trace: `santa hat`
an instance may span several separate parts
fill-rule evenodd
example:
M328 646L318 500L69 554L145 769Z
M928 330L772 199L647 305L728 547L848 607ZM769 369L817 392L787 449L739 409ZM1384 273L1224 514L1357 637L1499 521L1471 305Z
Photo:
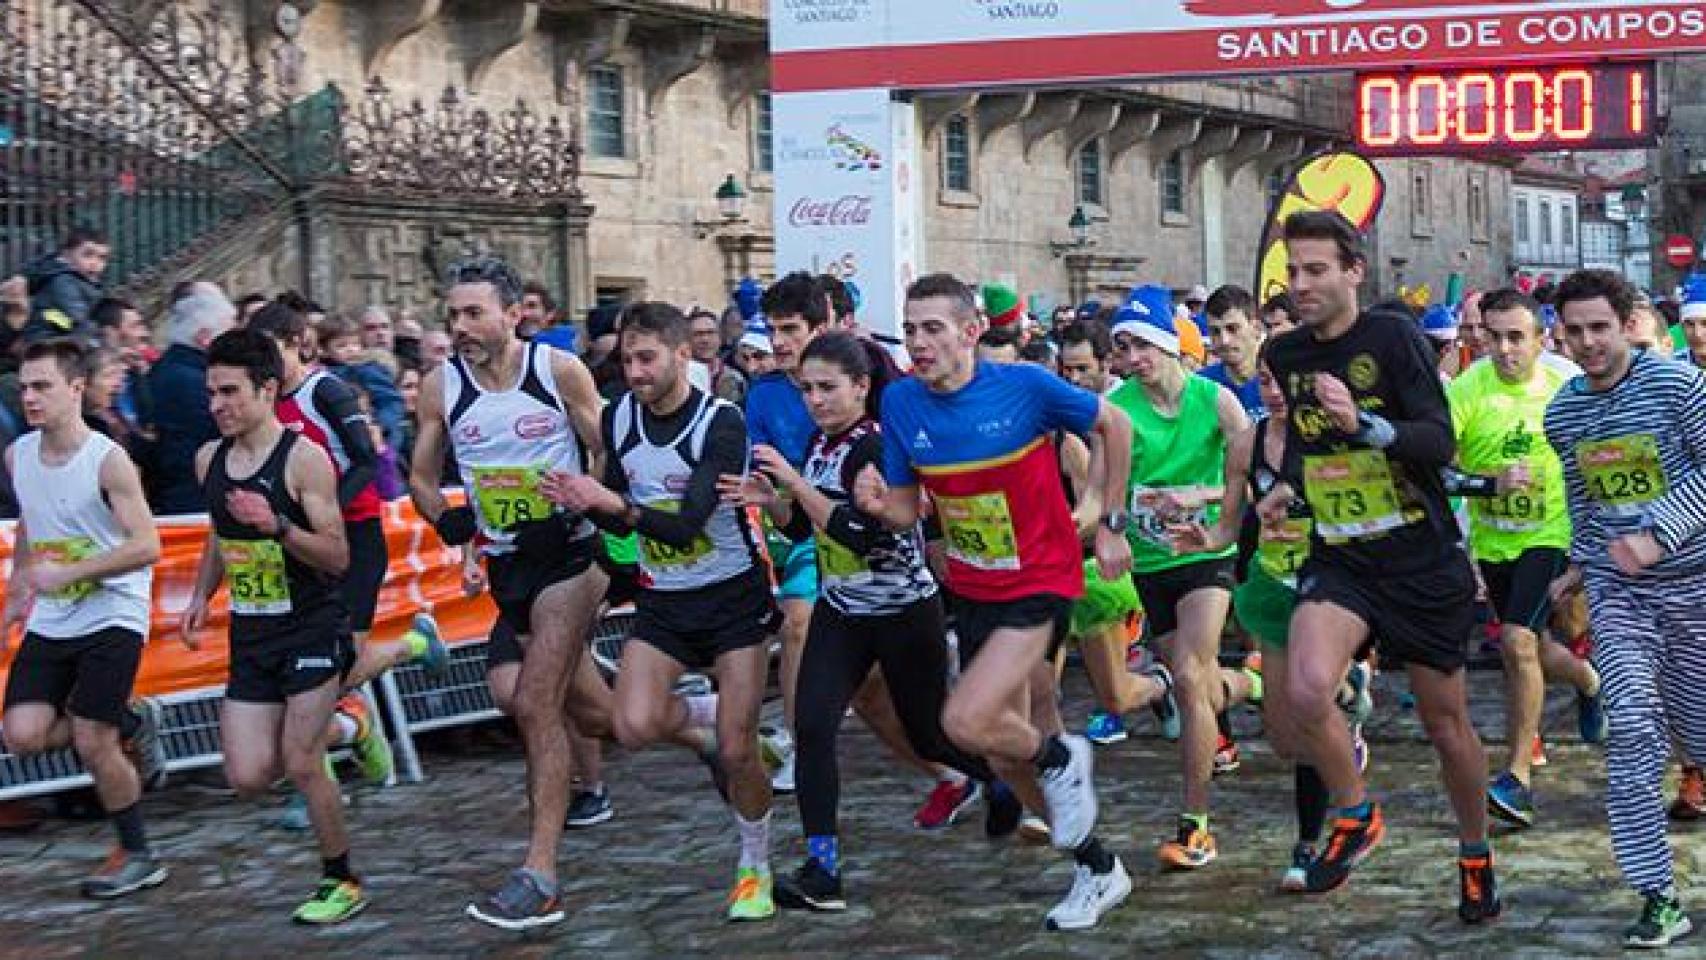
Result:
M1427 308L1422 315L1421 320L1422 329L1429 337L1439 340L1453 340L1457 338L1459 325L1457 312L1449 306L1442 304L1437 304Z
M986 284L980 289L985 311L991 327L1015 326L1019 323L1024 313L1019 296L1009 287L999 284Z
M733 294L734 301L744 321L749 323L759 314L763 291L762 286L755 280L751 278L744 278L737 285Z
M1146 285L1132 290L1125 303L1114 315L1111 332L1113 336L1124 334L1144 341L1176 357L1181 353L1181 340L1179 324L1175 317L1171 293L1167 288L1154 285Z
M1706 316L1706 274L1694 274L1689 277L1685 283L1682 303L1680 307L1680 316L1684 319L1692 319Z
M736 344L741 347L747 347L763 353L774 353L771 337L772 329L766 315L762 313L755 313L749 321Z

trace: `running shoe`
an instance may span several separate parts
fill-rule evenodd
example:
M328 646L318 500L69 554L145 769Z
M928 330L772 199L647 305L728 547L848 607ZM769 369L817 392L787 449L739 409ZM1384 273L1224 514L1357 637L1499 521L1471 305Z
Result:
M1132 881L1120 860L1115 856L1111 870L1101 874L1094 873L1088 865L1078 864L1075 868L1073 885L1065 897L1047 915L1044 926L1051 931L1081 930L1096 926L1102 916L1125 901L1132 891Z
M1027 844L1040 846L1049 844L1052 838L1051 831L1046 820L1040 816L1026 812L1022 815L1018 824L1018 835L1021 841Z
M1373 711L1372 683L1373 671L1367 661L1353 661L1340 692L1339 705L1353 723L1359 724L1366 723Z
M1200 828L1192 821L1181 818L1176 839L1163 843L1158 852L1158 859L1165 868L1176 870L1191 870L1206 867L1218 857L1216 843L1208 830Z
M1094 789L1092 748L1082 737L1068 734L1059 737L1071 756L1064 766L1039 772L1038 779L1047 804L1053 845L1059 849L1069 850L1077 848L1093 831L1097 817L1097 799Z
M322 878L313 894L293 913L293 920L299 924L324 925L339 923L361 912L368 904L359 883L351 880L341 880L333 878Z
M1021 827L1021 819L1024 813L1023 806L1017 796L1006 783L996 780L991 783L985 792L986 806L985 831L989 839L1001 839L1012 835Z
M121 747L136 769L143 791L157 791L165 785L168 775L166 746L160 734L164 721L164 707L158 699L151 697L141 697L132 701L128 706L136 715L139 721L136 731L122 742Z
M1366 772L1370 759L1370 747L1363 733L1363 726L1360 722L1353 725L1351 730L1353 751L1353 757L1358 769L1359 773Z
M978 800L982 793L982 787L975 781L967 779L957 783L946 781L939 781L914 816L914 825L921 829L931 831L942 830L954 824L962 813Z
M97 900L114 899L148 888L159 886L168 876L168 869L151 855L130 853L115 846L99 870L81 882L80 891L84 897Z
M435 619L430 613L422 612L414 615L410 637L410 647L413 652L412 660L423 668L428 675L434 677L442 676L452 660L449 648L442 639Z
M1307 870L1316 857L1316 853L1312 845L1300 842L1294 846L1290 863L1282 876L1279 886L1280 891L1288 893L1301 893L1307 889Z
M482 902L469 904L466 909L467 916L504 930L519 931L560 923L565 917L558 892L544 890L528 871L518 869L512 873L501 888Z
M1695 821L1706 815L1706 779L1700 767L1684 764L1681 769L1676 799L1668 809L1668 816L1672 819L1682 821Z
M1258 650L1252 652L1247 655L1242 669L1250 683L1250 691L1247 697L1247 702L1254 706L1259 706L1263 701L1265 693L1262 670L1262 653Z
M1642 911L1636 923L1626 929L1624 939L1625 947L1640 949L1662 949L1694 930L1691 921L1683 912L1680 902L1675 896L1661 893L1648 893Z
M1176 699L1173 677L1166 666L1157 662L1146 672L1163 685L1163 695L1151 705L1151 709L1157 719L1163 738L1169 741L1178 741L1182 734L1182 722Z
M1531 789L1525 785L1510 771L1505 771L1492 781L1487 790L1488 811L1501 820L1517 828L1531 827L1535 816Z
M354 720L357 730L351 743L352 751L368 783L375 786L384 785L393 773L393 756L391 747L365 697L357 693L350 693L339 699L336 710Z
M1608 722L1604 705L1603 688L1591 697L1578 691L1577 698L1578 728L1583 742L1590 744L1602 744L1606 739Z
M1128 734L1123 719L1120 715L1096 709L1091 714L1085 728L1085 736L1091 743L1099 745L1108 745L1127 740Z
M795 793L795 746L790 734L785 727L766 728L761 731L760 742L761 756L766 767L770 772L773 793L785 795Z
M306 800L301 793L292 789L289 794L283 807L273 821L273 825L279 829L289 832L298 833L307 831L311 825Z
M776 904L773 897L773 879L768 868L741 867L737 871L736 883L728 898L727 916L730 921L756 921L772 917L776 911Z
M840 877L829 873L816 858L808 858L793 874L776 880L773 893L776 905L788 909L828 912L843 911L847 906Z
M1531 752L1531 767L1543 767L1549 764L1549 760L1546 754L1544 742L1541 736L1537 734L1533 742Z
M610 801L607 788L601 786L597 791L589 790L576 791L572 795L565 822L566 827L572 829L582 829L609 821L614 817L614 809Z
M1215 777L1233 773L1241 767L1240 751L1235 741L1221 734L1218 739L1217 748L1213 760L1212 772Z
M1502 903L1498 895L1491 853L1483 856L1471 857L1460 857L1460 902L1457 914L1462 922L1473 925L1497 918L1502 913Z
M1383 815L1378 804L1373 804L1368 818L1340 817L1335 820L1332 834L1324 851L1308 868L1306 892L1323 893L1336 889L1345 883L1356 866L1364 860L1383 839L1385 830Z

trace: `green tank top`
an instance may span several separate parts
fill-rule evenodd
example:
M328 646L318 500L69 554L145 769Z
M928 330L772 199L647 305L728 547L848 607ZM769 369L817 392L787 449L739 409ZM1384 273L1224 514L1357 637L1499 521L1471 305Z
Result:
M1128 504L1132 517L1128 532L1133 558L1133 571L1139 574L1153 573L1205 560L1233 556L1235 546L1214 554L1175 554L1166 537L1166 524L1192 518L1211 528L1219 517L1219 499L1187 517L1161 517L1146 501L1145 492L1186 487L1218 487L1223 483L1226 442L1218 421L1217 402L1221 385L1202 377L1188 374L1176 416L1166 417L1156 412L1137 380L1128 380L1107 399L1129 415L1133 425L1133 445Z
M631 566L638 563L639 539L635 532L620 537L606 533L601 535L603 539L607 556L613 564L621 566Z

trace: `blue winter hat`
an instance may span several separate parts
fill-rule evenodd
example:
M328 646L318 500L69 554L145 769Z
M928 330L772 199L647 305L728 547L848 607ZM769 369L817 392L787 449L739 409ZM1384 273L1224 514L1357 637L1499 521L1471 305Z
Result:
M1685 282L1682 302L1680 308L1680 317L1686 319L1691 319L1699 317L1706 317L1706 274L1692 274Z
M1559 319L1558 311L1554 305L1550 304L1543 304L1541 307L1541 314L1540 318L1543 330L1551 330L1558 323Z
M750 347L765 353L773 353L772 328L766 315L762 313L755 313L747 323L737 345Z
M1110 334L1117 336L1123 333L1149 343L1176 357L1180 352L1180 340L1175 319L1171 290L1158 285L1147 285L1133 289L1114 317Z
M1421 318L1422 329L1429 337L1439 340L1452 340L1458 337L1458 321L1457 312L1448 305L1436 304L1426 309Z
M763 291L762 285L752 278L743 278L737 285L733 294L734 301L743 319L750 323L754 316L759 314Z

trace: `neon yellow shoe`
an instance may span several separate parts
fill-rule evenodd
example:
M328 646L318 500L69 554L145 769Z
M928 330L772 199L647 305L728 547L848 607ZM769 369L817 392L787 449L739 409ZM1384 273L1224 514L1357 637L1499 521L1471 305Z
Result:
M298 923L318 925L334 924L347 920L363 910L368 903L358 882L323 877L314 894L293 913L293 920Z
M365 697L355 692L344 696L337 703L337 711L349 717L356 723L357 732L350 746L368 783L375 786L383 785L390 778L393 768L393 756L391 747Z
M743 867L738 870L736 883L729 896L727 917L732 921L754 921L768 919L776 913L776 907L773 898L773 877L768 867L760 868Z

